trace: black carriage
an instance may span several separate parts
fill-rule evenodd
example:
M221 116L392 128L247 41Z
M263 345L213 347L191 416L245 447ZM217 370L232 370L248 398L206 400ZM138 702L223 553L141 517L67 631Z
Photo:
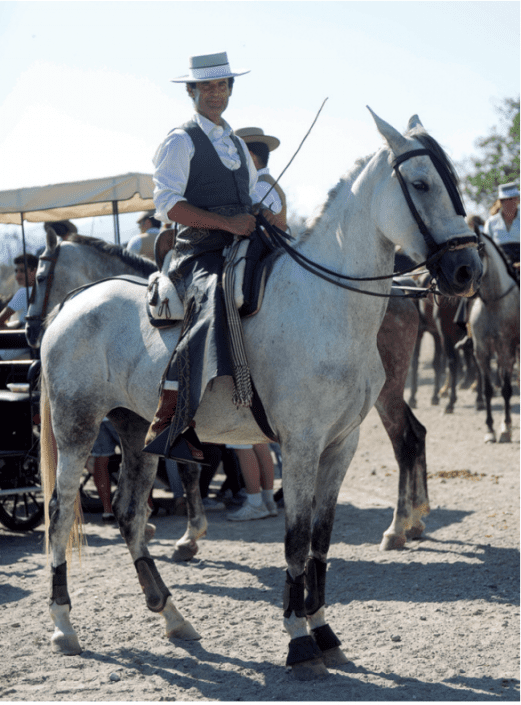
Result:
M39 395L38 390L39 352L33 349L30 360L0 361L0 523L13 531L29 531L42 523L44 514L43 499L39 470ZM120 244L119 214L150 210L153 206L153 184L151 175L131 173L114 177L0 192L0 223L21 225L23 252L26 252L24 221L37 222L51 222L65 219L112 215L114 222L114 241ZM27 348L24 329L0 330L0 349ZM101 510L101 503L97 497L87 470L81 486L82 503L85 511ZM118 465L116 457L112 465L114 477Z

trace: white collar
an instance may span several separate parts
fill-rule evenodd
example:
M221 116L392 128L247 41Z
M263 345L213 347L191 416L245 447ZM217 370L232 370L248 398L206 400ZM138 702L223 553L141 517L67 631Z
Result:
M266 175L266 174L269 175L270 174L268 166L264 168L260 169L257 172L257 176Z
M214 129L222 130L222 134L223 136L231 133L231 127L223 118L222 125L217 125L209 119L198 113L195 114L195 119L199 126L204 132L208 137Z

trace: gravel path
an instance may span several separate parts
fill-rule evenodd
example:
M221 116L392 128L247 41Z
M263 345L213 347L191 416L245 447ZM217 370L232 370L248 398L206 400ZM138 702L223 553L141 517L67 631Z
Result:
M474 393L460 390L455 412L451 417L428 405L431 391L430 348L425 344L417 416L428 429L427 454L431 510L423 540L408 543L403 551L382 553L377 549L383 532L390 525L397 484L397 468L390 444L374 409L363 425L359 448L342 487L330 553L327 596L330 621L351 661L320 682L296 682L285 667L288 639L282 625L283 557L284 516L238 525L226 521L225 512L210 514L208 537L200 541L199 556L188 565L171 562L174 542L184 533L185 519L174 515L156 517L157 533L150 549L178 607L204 638L197 642L170 641L162 636L161 619L146 609L130 557L116 528L100 524L100 515L86 515L88 543L80 566L76 558L70 569L69 584L73 606L72 618L84 650L80 656L62 657L52 654L49 643L52 630L47 604L49 578L43 547L43 527L26 536L0 528L0 699L7 701L235 701L379 701L488 701L519 700L519 395L514 398L514 443L484 445L484 412L474 412ZM498 427L501 404L497 397L495 407Z

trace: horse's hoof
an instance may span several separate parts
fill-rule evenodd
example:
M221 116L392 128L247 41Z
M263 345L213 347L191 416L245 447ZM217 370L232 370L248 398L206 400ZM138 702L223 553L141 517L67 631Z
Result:
M486 409L486 407L485 402L478 401L477 403L476 401L476 410L478 411L482 411Z
M342 665L349 663L349 659L344 654L340 647L334 647L334 648L326 650L322 652L322 659L326 667L334 667Z
M321 657L291 665L292 673L296 680L303 681L307 681L319 679L327 677L329 673Z
M432 397L431 400L431 405L436 406L440 405L439 404L439 398L437 397Z
M420 524L412 527L406 531L407 538L412 540L421 538L426 525L422 521Z
M54 633L51 639L51 647L53 652L63 655L77 655L82 653L82 648L80 645L78 638L76 634L65 634L60 631Z
M173 562L185 562L189 561L197 554L198 550L198 546L194 543L195 544L177 544L174 552L172 558Z
M379 548L380 551L398 550L404 547L406 540L406 535L390 534L388 535L384 534Z
M454 407L450 405L444 409L444 410L443 414L446 415L453 414L454 412Z
M485 435L484 439L485 443L496 443L496 437L494 432L490 432L486 434Z
M499 443L510 443L512 440L512 436L511 431L502 431L499 438Z
M200 640L202 637L193 627L188 621L184 620L180 625L171 630L166 632L165 634L167 638L171 638L185 640Z
M413 409L417 408L417 405L416 400L410 399L409 398L408 404L411 409Z

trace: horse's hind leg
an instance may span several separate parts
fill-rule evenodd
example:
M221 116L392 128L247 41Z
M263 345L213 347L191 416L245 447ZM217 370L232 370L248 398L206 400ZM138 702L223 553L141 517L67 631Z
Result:
M380 550L402 549L408 538L419 538L425 527L421 518L430 512L427 491L425 445L426 429L418 420L403 399L399 405L386 405L380 396L375 406L392 443L399 470L398 500L394 511L392 523L383 535Z
M200 637L191 624L184 619L173 603L170 592L162 579L146 546L145 527L147 519L147 501L155 479L157 468L157 457L142 452L149 423L134 413L125 409L119 408L110 412L109 417L118 432L122 449L122 461L118 484L113 505L114 512L119 524L121 533L126 542L137 572L139 582L145 595L147 607L152 611L161 614L165 620L166 636L184 639L199 639Z
M59 409L55 409L54 418L57 431L56 438L58 457L55 487L49 502L49 521L48 536L52 557L51 570L52 574L50 602L50 612L55 628L51 641L53 651L66 655L78 654L82 651L79 641L70 621L71 602L67 585L67 546L75 518L75 502L77 498L81 475L96 436L97 423L87 424L85 416L75 418L61 410L70 407L63 401ZM52 472L49 466L53 463L54 446L49 419L44 422L42 417L42 472Z
M189 561L195 556L198 550L197 540L206 534L207 528L207 520L205 515L200 493L199 477L200 475L200 466L192 463L183 464L178 462L179 474L186 494L188 521L186 532L176 543L176 548L173 555L173 560L178 561Z

